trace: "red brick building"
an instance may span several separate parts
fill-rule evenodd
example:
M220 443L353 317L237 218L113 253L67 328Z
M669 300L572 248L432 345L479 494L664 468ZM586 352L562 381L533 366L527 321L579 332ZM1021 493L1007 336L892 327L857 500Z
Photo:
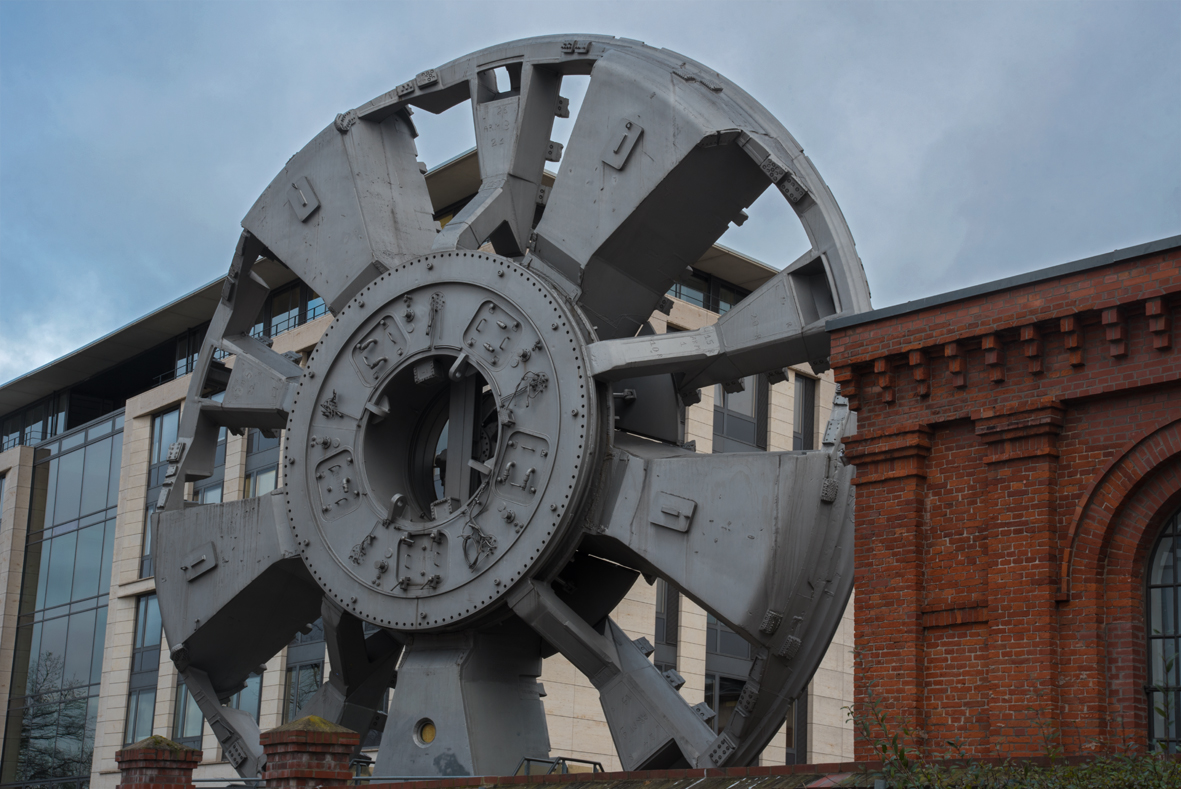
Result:
M1173 539L1181 506L1181 357L1175 327L1181 314L1181 241L1180 236L830 323L834 374L859 416L859 431L846 449L857 470L857 702L875 699L915 727L935 754L956 738L970 755L1041 755L1051 741L1072 752L1151 739L1176 743L1180 690L1178 650L1178 550ZM869 743L860 742L857 758L870 757Z

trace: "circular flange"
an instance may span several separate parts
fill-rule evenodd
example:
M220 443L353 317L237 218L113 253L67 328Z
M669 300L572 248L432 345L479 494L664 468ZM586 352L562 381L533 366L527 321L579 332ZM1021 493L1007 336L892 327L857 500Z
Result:
M593 462L599 415L595 386L586 375L584 338L578 320L554 290L527 269L492 253L456 251L426 254L374 279L340 311L311 355L290 412L284 477L289 523L306 564L323 589L345 609L379 626L404 630L447 630L485 614L513 585L538 573L565 544ZM455 452L458 440L460 467L447 474L447 454Z

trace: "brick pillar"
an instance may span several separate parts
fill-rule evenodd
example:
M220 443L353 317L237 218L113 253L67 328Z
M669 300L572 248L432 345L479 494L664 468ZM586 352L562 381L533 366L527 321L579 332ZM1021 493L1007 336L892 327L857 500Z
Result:
M309 716L286 724L261 734L260 741L265 753L266 763L263 773L267 789L307 789L323 786L342 785L354 778L349 769L351 755L360 742L360 735L349 729L336 725L316 716Z
M116 752L115 758L121 772L119 787L123 789L192 789L192 771L202 760L202 752L178 744L158 735L153 735Z
M1057 437L1063 426L1063 406L1048 399L1035 408L1020 410L985 409L974 415L976 433L985 443L993 519L989 531L989 715L991 744L998 755L1039 756L1060 732L1056 541Z
M881 702L893 722L897 718L916 728L921 724L923 642L922 619L922 544L926 491L926 460L931 450L931 428L920 424L908 424L893 428L863 431L845 440L846 455L855 466L856 503L855 560L858 569L855 638L858 664L855 668L855 711L864 714L871 699ZM859 730L855 730L855 754L858 759L874 758L872 743L864 740Z

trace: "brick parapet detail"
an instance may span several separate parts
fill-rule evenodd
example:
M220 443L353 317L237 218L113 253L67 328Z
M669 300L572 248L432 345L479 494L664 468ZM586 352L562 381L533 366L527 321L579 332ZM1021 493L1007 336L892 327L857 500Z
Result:
M115 756L121 775L119 787L123 789L192 789L192 771L202 760L202 751L188 748L157 735L147 738L118 751Z
M925 477L925 459L931 452L931 429L924 425L913 424L887 430L864 430L844 440L846 458L858 469L853 483L861 486L885 480L911 476Z
M267 760L263 774L268 789L300 789L346 783L353 777L349 769L350 758L361 741L357 733L313 716L298 720L261 734L260 741Z
M843 365L870 363L879 358L974 339L1001 332L1019 333L1022 327L1032 325L1057 331L1059 319L1083 315L1099 323L1103 310L1139 306L1139 310L1129 310L1128 315L1145 315L1145 302L1161 300L1161 314L1177 308L1181 293L1181 250L1174 249L1066 276L1058 280L1035 282L1007 290L983 294L958 301L835 330L832 334L832 356Z
M1058 457L1056 438L1063 430L1065 408L1061 403L1051 400L1030 408L1023 404L1020 408L1004 407L990 407L982 409L973 415L976 435L987 445L989 452L985 462L995 463L1041 456Z

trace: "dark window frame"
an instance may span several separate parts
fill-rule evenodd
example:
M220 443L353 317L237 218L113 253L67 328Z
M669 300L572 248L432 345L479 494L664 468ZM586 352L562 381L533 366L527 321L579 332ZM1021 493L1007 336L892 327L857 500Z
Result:
M153 593L136 598L136 623L133 641L131 671L129 679L128 703L124 734L124 744L130 744L152 733L154 728L154 715L160 658L163 641L162 620L160 616L157 596ZM146 722L140 719L139 714L145 699L149 699L146 712L149 718ZM143 726L147 727L145 735Z
M152 414L149 458L148 485L144 524L141 546L140 579L154 576L152 536L152 515L156 510L169 464L167 460L169 448L173 442L178 441L181 410L178 405L171 408L163 409ZM166 421L173 417L173 425ZM171 442L165 443L167 438L171 438Z
M311 288L301 281L295 281L285 286L281 286L269 294L260 313L251 329L250 334L259 339L272 338L305 324L327 313L327 305ZM280 299L289 298L295 296L296 305L283 312L292 314L276 323L278 317L275 313L275 309Z
M749 294L750 292L712 274L690 267L688 272L674 279L666 295L720 315L725 313Z
M743 389L742 393L726 393L722 384L715 385L713 441L713 453L759 451L768 449L770 388L768 377L764 373L743 378ZM730 406L730 401L737 398L742 394L749 394L751 404L750 415Z
M811 450L816 448L817 436L817 391L819 386L818 379L793 371L794 402L793 407L793 450Z
M1181 612L1177 609L1181 600L1181 509L1163 523L1145 566L1144 581L1144 598L1147 682L1144 687L1148 704L1148 741L1150 746L1159 745L1167 752L1174 753L1181 751L1181 654Z

